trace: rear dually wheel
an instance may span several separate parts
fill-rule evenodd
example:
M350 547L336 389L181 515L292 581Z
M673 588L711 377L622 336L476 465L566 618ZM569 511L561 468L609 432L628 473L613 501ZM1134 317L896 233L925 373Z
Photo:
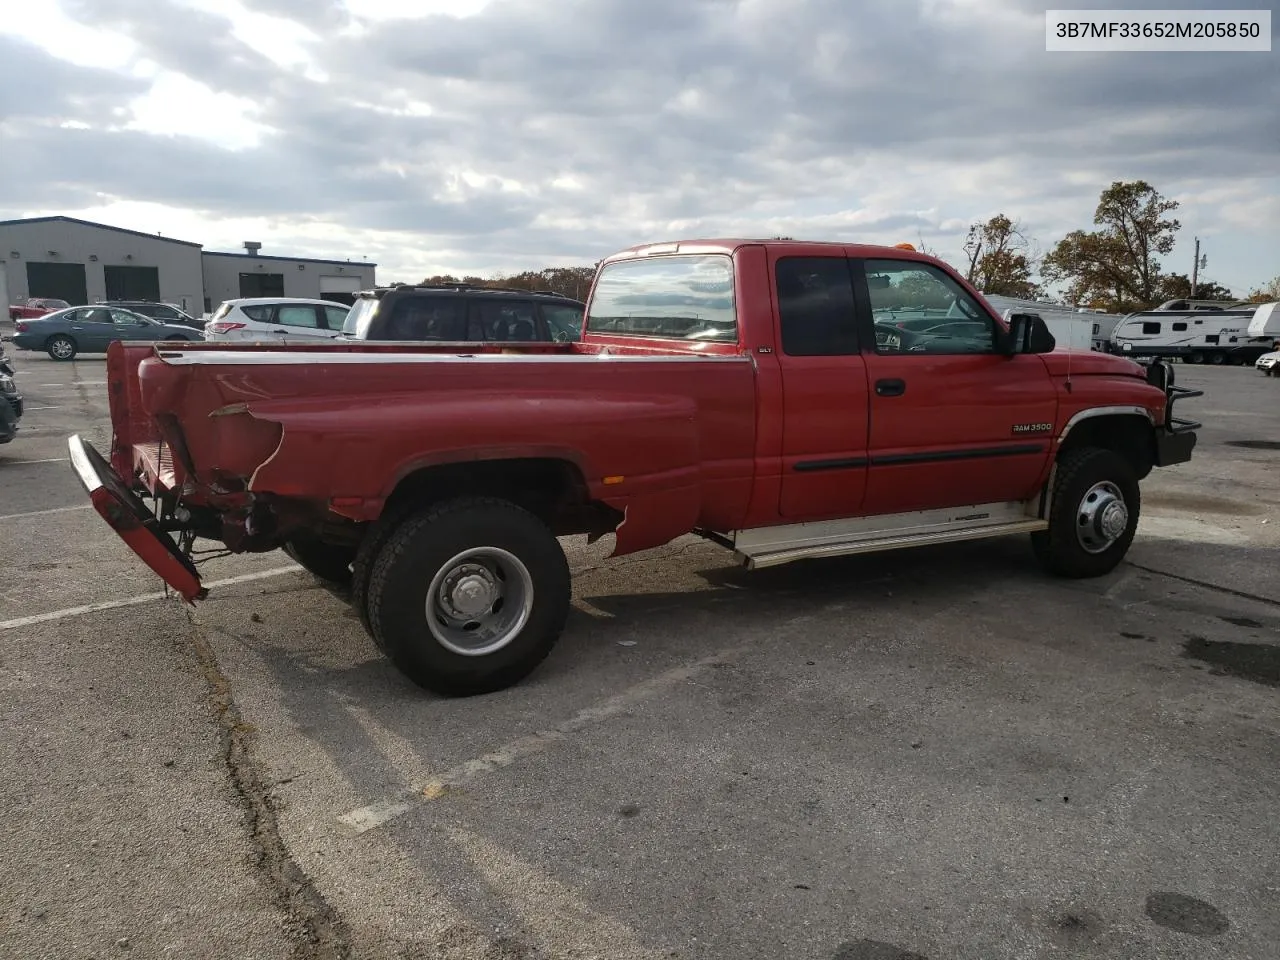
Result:
M564 628L570 603L570 576L566 557L551 530L535 515L507 501L490 498L465 498L444 502L409 515L389 535L379 551L369 577L366 610L376 641L400 670L420 686L444 696L467 696L499 691L522 680L546 658Z

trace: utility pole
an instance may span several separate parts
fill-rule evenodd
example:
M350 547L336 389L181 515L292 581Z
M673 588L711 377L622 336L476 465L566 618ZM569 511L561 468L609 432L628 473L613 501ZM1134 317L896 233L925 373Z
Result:
M1200 242L1197 236L1195 239L1195 256L1191 281L1190 299L1195 299L1196 291L1200 261Z

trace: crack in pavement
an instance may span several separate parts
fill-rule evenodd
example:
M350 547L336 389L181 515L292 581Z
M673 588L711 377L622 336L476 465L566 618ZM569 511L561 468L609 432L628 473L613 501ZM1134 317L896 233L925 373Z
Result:
M1171 579L1240 598L1267 605L1280 607L1280 600L1275 599L1234 589L1198 579L1152 568L1129 561L1125 561L1127 565L1137 570Z
M349 960L353 957L350 929L292 857L282 839L268 784L252 756L253 728L245 723L233 696L228 678L222 671L203 627L186 611L192 627L192 648L209 688L209 701L219 732L222 760L229 774L230 783L245 814L258 872L274 893L276 903L288 919L290 932L296 940L292 960Z

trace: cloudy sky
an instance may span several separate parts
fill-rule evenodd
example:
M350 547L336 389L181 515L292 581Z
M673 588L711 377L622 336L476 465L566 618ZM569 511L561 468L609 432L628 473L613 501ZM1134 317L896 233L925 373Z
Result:
M435 272L480 272L587 263L632 243L707 235L775 235L878 242L920 241L957 263L967 223L1001 211L1021 221L1045 250L1070 229L1089 226L1099 191L1115 179L1145 179L1182 203L1180 241L1167 266L1189 273L1192 235L1200 235L1210 263L1205 275L1241 293L1280 273L1280 51L1245 54L1096 54L1044 52L1046 7L1169 7L1176 2L1051 3L1022 0L29 0L9 5L0 21L0 218L63 213L233 250L258 239L267 253L376 259L379 281L414 280ZM1275 7L1275 0L1196 0L1188 8Z

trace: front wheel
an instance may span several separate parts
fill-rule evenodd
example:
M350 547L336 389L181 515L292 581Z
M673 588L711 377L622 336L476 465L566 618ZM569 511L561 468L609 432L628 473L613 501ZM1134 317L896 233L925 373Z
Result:
M1110 449L1086 447L1067 452L1059 461L1053 487L1048 530L1032 533L1033 549L1042 566L1051 573L1068 578L1088 578L1102 576L1112 571L1124 557L1135 535L1140 513L1139 483L1129 462Z
M566 557L551 530L533 514L507 501L490 498L464 498L443 503L406 516L382 546L370 573L366 609L377 643L403 673L420 686L444 696L468 696L502 690L522 680L546 658L564 628L570 604L570 576Z
M55 335L46 342L46 351L52 359L60 361L70 361L77 355L77 346L74 340L68 336L62 335Z

